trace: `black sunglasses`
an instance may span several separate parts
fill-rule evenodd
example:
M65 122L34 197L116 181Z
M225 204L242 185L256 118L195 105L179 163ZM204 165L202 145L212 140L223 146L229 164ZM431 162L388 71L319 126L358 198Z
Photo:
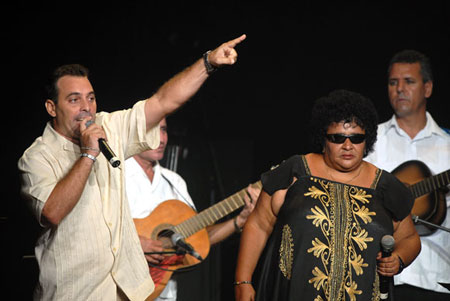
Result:
M359 144L365 141L366 136L364 135L366 134L353 134L349 135L337 134L326 134L326 138L331 142L333 143L340 144L344 143L347 138L349 138L352 144Z

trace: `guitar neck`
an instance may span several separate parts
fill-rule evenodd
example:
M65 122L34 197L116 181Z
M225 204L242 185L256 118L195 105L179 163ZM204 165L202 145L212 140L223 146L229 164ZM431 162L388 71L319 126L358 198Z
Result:
M417 198L421 196L429 193L443 187L447 186L450 182L450 170L448 170L441 173L431 177L429 177L417 183L410 186L410 189L413 194L414 198Z
M175 231L179 233L186 238L203 229L208 226L213 224L225 216L238 209L242 207L245 203L244 198L247 193L246 188L244 188L231 196L225 199L209 208L204 210L198 214L175 226ZM261 188L261 182L259 181L251 185L255 187Z

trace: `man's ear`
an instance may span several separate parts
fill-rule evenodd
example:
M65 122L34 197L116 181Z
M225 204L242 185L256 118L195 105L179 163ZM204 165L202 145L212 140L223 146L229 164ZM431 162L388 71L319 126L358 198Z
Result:
M47 111L50 116L55 117L56 117L56 104L51 99L47 99L45 103L45 106Z
M425 98L427 98L427 99L431 96L433 87L433 82L430 80L424 84L425 88Z

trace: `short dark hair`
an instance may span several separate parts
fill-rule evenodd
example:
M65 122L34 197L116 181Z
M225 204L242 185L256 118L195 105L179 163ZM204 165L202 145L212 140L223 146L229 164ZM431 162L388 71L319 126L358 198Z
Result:
M336 90L331 92L327 96L316 99L311 115L310 128L312 152L317 153L322 153L325 143L325 136L329 127L332 123L347 122L354 122L363 129L365 130L366 140L366 149L363 157L368 155L372 150L377 138L378 115L374 106L370 99L358 93L345 90Z
M79 64L66 64L68 65L63 65L55 69L46 88L47 92L47 98L52 100L56 103L58 99L58 94L59 92L57 86L57 81L62 77L67 75L85 77L89 77L89 69Z
M402 50L394 55L391 59L389 63L388 72L388 77L392 68L393 64L398 63L409 63L407 64L419 63L421 68L420 67L420 72L422 76L424 84L429 81L433 81L433 77L431 64L430 60L427 56L420 52L415 50Z

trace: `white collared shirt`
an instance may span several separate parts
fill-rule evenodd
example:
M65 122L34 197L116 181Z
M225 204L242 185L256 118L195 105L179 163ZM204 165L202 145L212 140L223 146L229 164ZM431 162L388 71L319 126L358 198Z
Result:
M373 152L368 155L365 160L374 164L380 168L391 171L404 162L411 160L418 160L424 162L429 168L433 175L450 169L450 135L440 128L427 111L426 115L427 119L426 126L412 139L399 127L395 116L378 126L378 136ZM401 274L394 277L396 285L407 284L422 288L439 292L450 293L447 289L442 286L437 282L450 283L450 234L442 230L438 230L429 236L421 236L422 249L418 257ZM450 192L446 194L447 207L447 217L441 225L450 228Z
M151 182L142 168L133 157L125 161L126 171L126 187L132 218L146 218L158 205L167 200L176 199L182 201L187 204L195 210L194 204L188 192L186 182L177 174L159 165L159 163L154 166L154 173L153 182ZM177 292L177 285L175 280L170 279L165 288L156 300L176 300Z

